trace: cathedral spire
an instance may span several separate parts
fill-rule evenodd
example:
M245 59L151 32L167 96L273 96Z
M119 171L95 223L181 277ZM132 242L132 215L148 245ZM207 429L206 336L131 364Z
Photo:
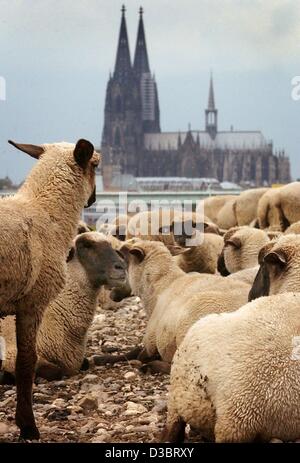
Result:
M209 96L208 101L208 105L207 109L210 110L215 110L215 102L214 95L213 80L212 71L211 73L210 79Z
M141 6L139 10L139 16L140 14L138 29L134 61L133 67L136 74L139 78L144 73L150 73L150 70L147 50L146 43L144 27L143 20L143 9Z
M210 78L209 92L207 109L205 111L205 125L206 125L205 129L210 135L212 139L216 139L215 138L217 134L217 118L218 112L215 106L214 91L213 83L213 79L212 72Z
M131 73L132 68L131 65L129 46L127 31L126 21L125 16L125 12L126 10L123 4L121 11L122 13L121 22L117 52L115 67L114 73L114 77L120 79L127 78Z

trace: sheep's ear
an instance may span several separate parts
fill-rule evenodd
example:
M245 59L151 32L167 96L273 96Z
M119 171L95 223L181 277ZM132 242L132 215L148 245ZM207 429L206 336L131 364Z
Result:
M85 169L93 155L94 151L94 147L89 141L82 139L80 139L77 143L74 150L74 158L76 162L81 168Z
M144 260L145 256L145 254L144 250L138 247L134 247L129 250L129 253L135 257L138 261L140 263Z
M264 262L265 262L272 265L276 265L283 266L287 264L287 258L285 254L282 250L276 250L268 253L264 258Z
M167 247L172 256L175 256L188 253L191 251L191 248L183 248L179 246L173 245L168 245Z
M237 237L233 237L229 239L227 239L225 244L227 244L231 245L236 249L240 249L242 245L241 240Z
M66 262L68 262L72 260L74 258L75 254L75 248L76 247L72 246L69 251L69 254L68 254Z
M272 240L280 237L282 234L281 232L273 231L268 231L267 234L269 239Z
M11 140L7 140L9 141L7 142L16 148L28 154L32 157L36 159L40 159L39 158L44 152L45 151L43 147L41 146L29 144L20 144L15 142Z

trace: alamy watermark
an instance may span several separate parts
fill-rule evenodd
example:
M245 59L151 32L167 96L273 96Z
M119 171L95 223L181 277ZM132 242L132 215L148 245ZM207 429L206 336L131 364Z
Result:
M0 76L0 101L6 101L6 81L4 77L2 76Z
M299 101L300 99L300 76L294 76L291 81L292 90L291 92L291 96L294 101Z
M93 207L95 212L99 217L96 223L96 231L103 231L103 224L116 224L119 215L126 214L135 214L139 212L151 213L151 221L148 214L140 214L139 219L129 224L132 229L127 229L132 236L140 237L145 236L171 235L172 234L176 237L185 237L185 246L196 246L203 243L203 232L206 225L204 214L204 207L202 201L198 201L194 210L192 201L179 199L173 200L161 199L163 200L151 200L150 204L140 198L129 202L126 193L119 193L118 201L108 200L98 200Z
M2 361L6 359L6 344L5 340L1 335L0 338L0 360Z
M300 336L294 336L292 339L292 347L291 360L300 360Z

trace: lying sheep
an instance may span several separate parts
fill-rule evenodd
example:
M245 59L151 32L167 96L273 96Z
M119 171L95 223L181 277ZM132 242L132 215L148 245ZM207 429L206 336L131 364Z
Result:
M249 301L259 297L294 291L300 291L300 276L299 272L300 258L300 236L293 234L289 235L284 235L270 242L261 249L258 260L259 260L260 267L249 295Z
M158 210L141 212L132 217L128 222L127 233L127 240L136 237L144 240L157 241L161 241L166 245L174 245L173 228L176 223L176 230L180 230L180 237L186 229L190 230L193 228L206 233L214 233L219 234L219 229L211 220L195 212L188 212L172 209L160 209Z
M143 342L147 356L155 358L159 354L163 361L170 363L177 347L180 343L189 327L201 317L213 311L231 311L239 307L247 301L250 285L237 280L228 280L216 275L186 274L176 266L167 250L160 242L135 241L132 245L126 242L121 251L127 255L128 265L128 277L133 293L141 298L149 318Z
M300 220L300 203L299 199L300 195L300 182L294 182L279 188L269 189L259 200L257 213L258 215L259 226L263 229L273 225L280 226L281 231L285 231L288 227L290 225Z
M248 268L254 267L258 265L258 255L260 250L265 244L269 242L269 236L265 231L245 226L241 227L235 227L228 231L224 236L224 247L218 261L218 271L224 276Z
M218 235L210 233L204 233L199 238L201 242L199 245L192 246L186 250L187 251L174 257L176 263L185 273L191 272L208 273L212 274L216 273L218 260L223 248L224 242L222 237ZM185 245L181 237L175 237L175 241L180 245Z
M185 433L185 425L188 424L199 431L204 438L218 442L248 442L256 440L269 441L273 437L286 441L296 440L300 435L300 365L296 342L300 335L299 313L300 297L299 293L287 293L279 295L264 297L250 303L231 313L211 314L195 323L191 328L175 354L171 372L171 384L169 393L167 421L164 440L170 442L183 442Z
M37 350L38 358L36 374L49 380L60 378L64 375L70 376L77 373L83 363L87 339L87 332L93 320L98 303L98 297L100 289L104 284L111 288L124 284L126 274L124 261L111 246L108 239L99 233L95 232L82 233L77 237L70 252L67 265L67 278L65 286L56 299L47 307L40 326L37 339ZM11 322L11 317L6 317L0 325L7 347L6 359L3 363L3 368L6 372L15 373L15 359L16 347L14 339L15 331L14 326ZM13 329L13 333L8 332Z
M0 303L2 316L16 314L17 349L16 370L17 399L16 422L20 429L20 437L26 439L39 439L39 433L35 423L32 407L32 384L36 361L36 339L38 328L47 305L55 298L64 285L66 276L66 255L77 226L83 206L92 204L95 197L95 170L99 162L99 155L95 152L92 144L84 140L79 140L76 145L63 143L39 146L19 144L11 142L15 147L39 160L15 196L1 199L0 209L1 223L1 250Z
M284 233L287 234L300 234L300 221L294 223L287 228Z
M257 209L259 200L268 190L268 188L255 188L253 189L245 190L236 198L234 208L236 220L238 226L243 226L250 225L253 221L256 222L257 218Z

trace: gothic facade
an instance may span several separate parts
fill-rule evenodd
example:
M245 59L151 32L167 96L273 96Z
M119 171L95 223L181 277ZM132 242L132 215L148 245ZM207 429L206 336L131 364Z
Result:
M215 104L213 80L211 75L207 108L205 110L205 130L189 130L182 132L161 132L158 93L155 78L150 71L143 20L143 11L141 7L133 65L131 61L125 15L125 9L123 5L117 53L114 71L110 76L107 86L101 147L103 155L102 173L105 187L109 187L114 173L131 174L136 177L206 177L243 184L259 185L277 183L286 183L290 181L290 166L289 159L284 152L274 152L272 142L268 142L260 131L218 131L218 111Z

